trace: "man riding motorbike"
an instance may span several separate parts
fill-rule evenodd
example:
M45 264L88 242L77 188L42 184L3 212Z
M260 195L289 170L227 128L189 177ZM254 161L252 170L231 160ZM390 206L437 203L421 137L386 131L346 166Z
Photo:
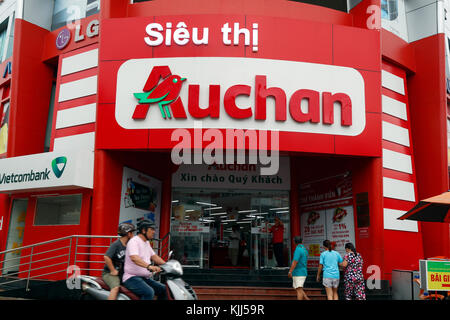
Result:
M148 220L141 220L137 226L137 235L128 241L126 249L124 270L123 281L123 285L137 295L143 300L153 300L155 293L160 301L168 299L166 288L163 284L152 279L153 274L160 272L161 268L151 264L152 261L158 265L161 265L166 263L163 259L156 254L148 241L153 239L155 232L155 227L154 223Z

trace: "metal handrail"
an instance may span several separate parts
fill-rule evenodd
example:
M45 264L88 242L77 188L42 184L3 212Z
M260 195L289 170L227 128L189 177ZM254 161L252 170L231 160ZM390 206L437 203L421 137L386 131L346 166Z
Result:
M89 269L88 265L93 263L97 264L101 262L93 259L88 261L80 260L80 256L101 256L105 253L85 252L79 252L75 246L75 253L73 250L74 239L76 240L75 245L86 248L82 251L90 251L85 249L90 248L94 251L100 248L106 248L109 246L87 245L83 242L79 246L79 239L87 239L89 244L94 239L109 239L109 243L118 236L79 235L72 235L41 242L34 244L6 250L0 252L0 270L9 281L0 283L0 287L12 283L22 281L26 281L25 289L29 291L30 280L60 273L65 273L67 277L67 271L71 264L76 265L78 259L78 263L86 264L86 268L80 269L86 271L101 269ZM5 259L6 255L15 252L25 253L27 254ZM57 248L46 249L45 245L57 244ZM11 265L5 265L9 262L19 260ZM45 269L52 272L45 272ZM47 262L49 263L45 265L42 264ZM42 257L37 259L35 257Z
M104 249L109 247L113 240L119 238L118 236L90 235L71 235L17 248L10 249L0 252L0 277L6 278L10 281L1 282L0 286L22 281L26 281L25 290L30 291L30 280L65 272L65 277L68 277L68 270L71 265L77 266L80 271L89 272L100 272L104 269L96 269L95 266L105 261L95 259L95 257L103 256L105 253L99 253L98 249ZM164 257L169 248L170 242L170 232L160 239L153 239L159 244L155 251L158 252L159 256ZM69 240L69 244L62 244L58 247L40 251L46 245L57 243ZM93 239L109 239L109 245L100 245L96 243L91 244ZM7 254L13 252L27 253L25 255L6 259L5 258ZM18 264L5 266L5 263L15 260L19 260ZM49 268L53 268L49 272L36 274L36 271L42 271ZM40 259L35 257L49 253L53 255L48 257L44 256ZM89 244L79 243L81 239L87 239ZM42 266L42 262L54 260L47 265ZM83 253L78 250L84 247ZM58 269L61 265L65 265L65 267ZM5 271L12 268L10 273ZM59 262L63 259L68 259L66 261ZM30 253L23 251L30 250ZM81 267L76 264L82 264Z

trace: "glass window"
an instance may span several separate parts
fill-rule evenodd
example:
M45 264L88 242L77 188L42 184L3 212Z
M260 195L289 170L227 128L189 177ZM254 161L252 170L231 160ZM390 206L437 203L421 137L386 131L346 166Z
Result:
M4 39L7 44L6 56L5 56L4 60L5 60L9 59L12 55L13 54L14 40L14 32L15 22L14 24L15 18L15 13L13 13L12 18L11 16L12 22L10 26L10 30L8 39Z
M54 106L56 87L56 82L52 82L51 96L49 108L47 120L47 121L44 150L45 152L49 152L50 148L53 122L54 110Z
M77 194L75 195L69 195L37 198L36 210L34 222L34 226L53 225L76 225L80 223L80 219L82 199L82 194Z
M202 268L236 268L257 269L282 265L287 266L290 259L290 240L289 191L279 191L235 190L174 188L173 192L171 230L171 248L174 252L175 257L185 266L194 266ZM276 217L280 218L284 228L277 233L270 232ZM283 247L278 249L274 247L274 237L282 239Z
M7 18L3 23L0 24L0 60L3 61L3 55L5 48L8 44L9 40L8 42L7 34L8 20Z
M53 12L51 31L62 27L68 23L77 20L90 16L99 12L100 8L100 0L55 0Z

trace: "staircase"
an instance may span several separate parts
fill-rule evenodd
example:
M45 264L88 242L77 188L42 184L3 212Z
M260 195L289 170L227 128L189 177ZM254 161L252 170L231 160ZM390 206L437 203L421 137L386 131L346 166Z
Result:
M287 277L288 269L267 269L257 270L235 269L192 269L184 268L184 278L186 282L192 285L200 300L297 300L296 292L292 286L292 279ZM326 300L325 290L312 281L313 277L311 273L307 278L304 289L308 296L312 300Z
M268 269L256 270L222 269L191 269L185 268L183 279L193 287L198 296L199 300L297 300L296 292L292 286L292 279L287 277L288 269ZM310 300L326 300L326 295L324 287L321 283L315 282L317 270L310 269L304 285L304 289ZM381 289L375 290L370 290L366 289L367 300L391 300L392 298L389 286L389 282L383 281ZM339 288L339 295L340 299L344 299L344 285L342 279Z
M198 286L194 288L199 300L297 300L296 291L292 288L280 288L258 287L226 287ZM312 300L326 300L326 295L318 288L305 288L305 291L308 297Z

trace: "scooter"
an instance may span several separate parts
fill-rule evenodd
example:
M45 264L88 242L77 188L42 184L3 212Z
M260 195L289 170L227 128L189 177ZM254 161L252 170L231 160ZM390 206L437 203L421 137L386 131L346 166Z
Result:
M171 259L172 251L169 255L169 260L164 264L160 266L162 283L165 284L169 299L170 300L198 300L196 293L189 284L188 284L182 279L183 271L181 264L177 260ZM101 277L96 277L82 275L78 276L81 285L83 299L87 296L96 300L107 300L110 293L110 289L104 282ZM121 286L116 300L139 300L139 297L123 286Z

